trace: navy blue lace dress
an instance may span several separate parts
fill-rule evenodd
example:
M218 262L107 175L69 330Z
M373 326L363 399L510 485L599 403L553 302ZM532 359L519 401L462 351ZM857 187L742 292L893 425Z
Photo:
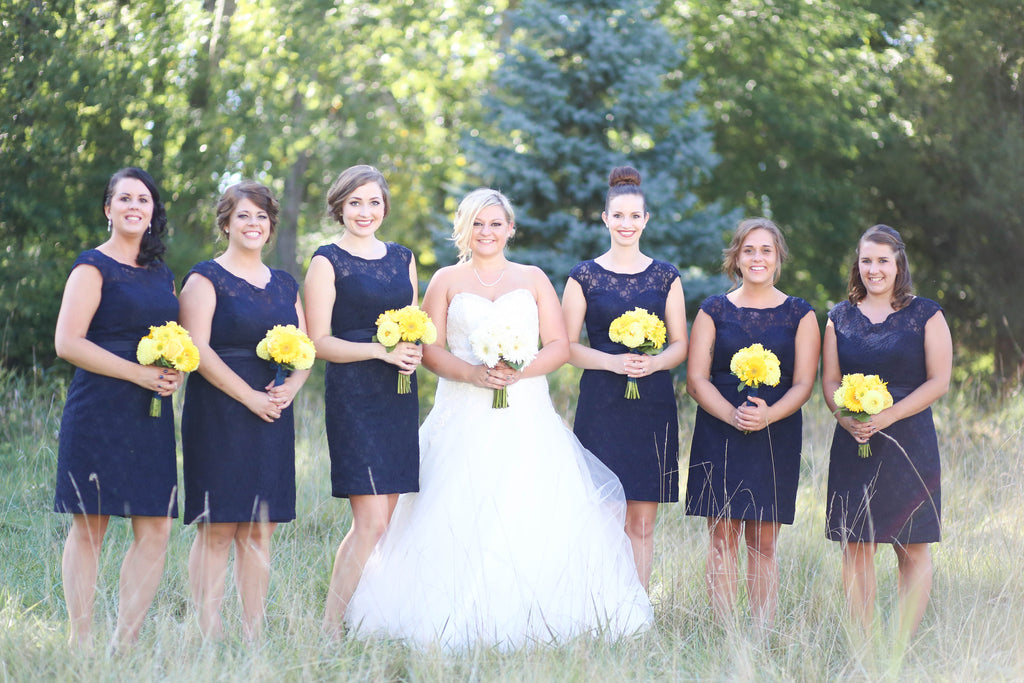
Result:
M66 400L60 430L54 510L58 512L128 516L177 516L177 474L173 408L171 398L163 398L160 418L148 416L153 392L128 381L92 373L79 368L75 372ZM178 319L178 303L173 288L173 274L162 261L147 267L133 267L119 262L94 249L81 253L73 266L88 265L98 269L103 279L101 300L88 329L86 338L122 358L136 362L136 350L140 339L149 333L149 327Z
M627 500L662 502L676 502L679 496L678 417L672 376L667 370L637 379L640 399L625 399L627 376L601 370L583 370L573 431L581 443L611 469L621 481ZM666 301L670 286L679 276L677 269L669 263L654 260L644 271L634 274L621 274L607 270L591 260L576 264L569 276L580 284L587 303L585 324L590 347L607 353L620 354L630 352L627 347L607 338L611 321L627 311L640 306L664 320Z
M326 428L331 461L332 495L336 497L413 492L419 488L418 402L415 373L410 394L397 394L398 370L396 366L374 359L350 363L327 363L325 379ZM376 319L383 311L401 308L412 303L413 291L409 276L411 250L388 242L385 256L379 259L365 259L351 254L334 244L321 246L314 255L326 257L334 267L336 295L332 318L332 335L340 339L356 342L370 342L376 331Z
M767 427L747 434L698 407L692 439L686 495L686 513L695 516L793 524L799 475L802 435L802 410ZM780 359L781 379L776 387L761 385L757 394L770 405L780 399L792 386L797 328L812 307L803 299L790 296L779 306L767 309L739 308L723 294L705 299L700 308L715 322L715 341L710 377L711 382L726 399L737 407L746 400L747 391L736 391L740 381L730 371L731 360L735 352L754 343L760 343Z
M941 496L939 451L931 407L891 425L870 439L872 454L869 458L859 458L857 441L837 423L830 454L827 501L827 537L832 540L908 544L940 541ZM925 324L942 308L935 302L918 296L901 310L891 313L885 321L874 325L855 305L846 300L838 304L828 313L835 329L841 373L879 374L896 402L905 397L927 380L924 346Z
M275 422L268 423L196 372L188 378L182 417L182 433L185 505L184 522L240 523L255 521L286 522L295 519L295 438L293 409L290 405ZM196 273L210 280L216 292L216 306L211 325L210 346L227 365L253 388L261 391L274 380L276 372L269 362L256 356L256 346L274 325L298 324L295 304L298 292L298 282L285 271L271 269L271 280L261 289L227 271L213 260L194 265L184 281Z

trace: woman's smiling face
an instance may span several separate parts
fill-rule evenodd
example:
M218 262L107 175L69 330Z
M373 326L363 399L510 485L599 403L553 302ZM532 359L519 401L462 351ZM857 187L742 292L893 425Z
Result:
M891 246L866 240L861 242L858 249L858 266L861 279L866 291L869 295L885 297L894 291L898 268L895 251Z
M757 283L774 282L778 263L778 252L772 232L761 228L749 231L739 251L738 266L744 282Z
M481 210L473 220L473 235L471 245L472 252L476 256L487 256L502 252L512 232L514 226L509 221L503 208L499 205L492 205Z
M385 213L385 205L382 190L376 182L370 182L356 188L344 201L342 216L344 225L347 231L359 237L367 237L373 235L382 223Z

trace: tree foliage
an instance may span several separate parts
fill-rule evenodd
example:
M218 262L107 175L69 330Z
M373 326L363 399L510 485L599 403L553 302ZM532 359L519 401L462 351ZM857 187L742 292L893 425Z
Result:
M64 279L76 253L106 239L99 197L110 173L128 164L151 171L165 193L171 225L168 262L179 277L196 261L215 255L213 204L225 185L245 176L270 184L283 203L273 264L297 272L317 244L334 236L337 227L325 219L323 194L340 169L353 163L375 163L389 176L395 201L382 235L415 248L425 277L435 261L433 236L445 231L468 177L506 190L518 207L517 258L541 264L559 285L572 263L603 251L607 237L599 222L608 170L628 162L642 171L652 213L644 248L680 266L715 267L723 238L737 217L721 207L771 215L787 232L793 257L780 286L824 310L842 296L856 236L881 221L900 229L908 243L918 291L943 303L961 352L982 351L1007 376L1024 358L1024 308L1015 299L1024 228L1024 98L1022 84L1024 6L1017 0L721 0L642 0L445 2L328 0L139 0L0 0L0 345L0 362L51 367L53 327ZM687 281L688 299L695 304L715 284L696 276Z
M11 2L0 2L2 34L0 52L0 165L6 170L0 177L0 227L5 235L0 284L0 316L4 318L0 356L8 362L51 364L53 327L63 282L75 254L105 234L101 206L104 186L112 171L129 164L151 167L159 178L171 143L165 123L175 107L173 90L163 76L179 47L166 45L161 35L183 33L161 3L154 3L144 21L119 3Z
M514 248L520 259L542 266L556 282L563 282L572 266L581 259L597 256L607 248L607 233L601 222L608 172L615 166L629 163L640 170L652 217L645 232L644 247L656 256L684 267L713 265L720 254L722 235L735 217L725 215L717 204L703 204L693 192L694 187L708 178L717 161L702 110L695 104L696 80L684 78L680 68L683 52L644 3L607 0L586 3L528 0L506 18L511 34L494 77L494 88L483 98L490 127L467 136L467 153L484 182L503 190L516 206L517 232ZM697 298L706 278L694 282Z
M100 197L109 174L127 164L148 168L162 188L171 224L167 262L180 276L196 261L215 255L213 204L226 185L246 176L271 185L283 203L273 264L297 273L317 242L331 238L338 227L325 221L324 192L339 171L352 163L373 163L388 175L396 200L383 237L412 245L426 264L432 262L430 232L444 206L443 189L462 180L464 167L453 153L462 130L474 123L479 103L471 94L490 69L489 53L479 48L494 27L494 10L482 11L469 3L419 3L409 0L373 6L351 0L301 2L230 0L47 2L0 1L0 164L11 171L0 175L0 228L5 236L0 283L0 358L11 365L51 364L53 328L63 282L76 253L105 239Z
M899 132L899 123L887 117L895 92L890 72L902 55L881 38L887 19L872 10L873 2L806 2L802 0L732 0L720 3L678 2L667 23L691 42L689 70L702 76L701 101L712 114L716 148L723 158L706 193L738 203L750 215L767 215L780 224L787 236L792 258L780 286L811 301L823 312L831 301L843 296L851 251L858 235L872 223L876 157Z
M918 257L916 275L938 296L952 321L960 344L968 348L994 348L997 373L1019 379L1024 359L1024 310L1013 283L1020 283L1020 264L1024 262L1024 32L1024 5L1016 1L996 0L980 3L955 0L928 6L907 22L899 38L913 49L897 73L900 95L898 112L908 122L907 135L889 160L883 194L895 225L906 226L907 239Z
M1021 257L1024 145L1024 97L1021 82L1024 6L1011 0L937 2L858 0L847 2L788 0L730 0L714 4L675 0L663 17L668 27L691 44L689 71L703 77L700 100L712 115L715 145L722 157L706 196L742 203L748 213L770 214L787 232L793 259L781 286L814 302L820 313L843 296L856 239L868 226L884 222L900 229L908 245L918 292L941 301L961 351L996 350L999 371L1008 374L1024 359L1024 310L1005 283L1014 279Z

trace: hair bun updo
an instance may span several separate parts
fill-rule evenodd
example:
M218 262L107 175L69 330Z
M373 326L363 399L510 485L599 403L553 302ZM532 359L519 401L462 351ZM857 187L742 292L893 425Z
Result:
M615 168L610 172L608 181L609 187L613 188L623 186L641 186L641 175L636 169L630 166L621 166Z
M641 175L636 169L630 166L620 166L612 169L608 178L609 188L606 195L605 212L609 211L611 201L619 196L628 195L637 195L643 199L643 212L647 214L647 205L644 192L641 188Z

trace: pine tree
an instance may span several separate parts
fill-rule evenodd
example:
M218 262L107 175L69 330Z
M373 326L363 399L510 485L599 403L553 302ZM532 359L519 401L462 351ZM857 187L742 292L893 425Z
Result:
M685 269L695 266L714 269L720 257L724 233L730 230L737 216L724 213L718 205L702 205L691 189L707 177L717 162L706 118L695 102L697 82L683 77L684 45L672 38L655 17L647 1L595 0L582 4L571 0L527 0L505 19L511 21L509 44L495 73L494 91L483 98L493 134L474 131L465 140L467 155L483 182L508 194L516 210L517 233L512 246L517 259L541 266L559 287L576 261L600 255L609 243L601 218L609 171L617 165L630 164L641 172L651 218L644 235L644 251ZM690 302L721 283L691 269L686 285Z

